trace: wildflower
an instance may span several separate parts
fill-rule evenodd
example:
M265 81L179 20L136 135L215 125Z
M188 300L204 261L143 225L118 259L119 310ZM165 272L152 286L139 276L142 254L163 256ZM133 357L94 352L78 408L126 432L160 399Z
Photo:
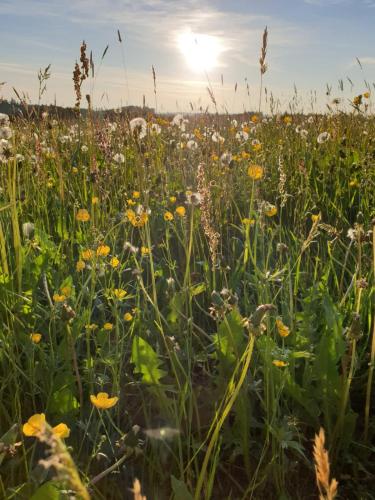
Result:
M90 220L90 216L89 212L85 209L79 209L76 215L76 220L82 222L86 222Z
M138 191L133 191L132 196L134 199L139 199L140 197L140 192Z
M253 164L255 165L250 165L247 172L249 177L253 180L258 180L262 179L264 172L264 170L262 166L257 165Z
M88 152L88 146L84 145L81 146L81 151L84 153Z
M132 206L136 205L136 202L134 200L130 199L129 198L126 202L128 206Z
M185 216L186 212L186 211L185 207L181 206L178 206L175 211L178 216L181 217L181 218Z
M72 167L72 172L73 174L77 174L78 172L78 168L76 167Z
M127 312L126 314L125 312L123 319L125 320L123 321L130 322L133 320L133 317L131 313Z
M314 223L320 220L321 215L319 214L312 214L311 217L312 222Z
M349 187L358 187L358 180L354 179L355 180L351 180L349 183Z
M96 253L96 255L99 257L104 257L108 255L110 251L110 247L107 245L101 245L97 248Z
M271 204L268 204L265 209L264 212L267 217L272 217L277 214L277 207Z
M113 161L118 164L123 164L125 161L125 156L121 153L116 153L113 157Z
M86 265L84 261L83 260L79 260L78 262L77 260L76 267L76 271L79 272L83 270L84 268L85 270Z
M108 409L116 405L118 401L118 397L114 397L110 398L108 394L108 393L103 392L99 392L96 396L94 395L90 395L90 400L91 402L96 408L101 409Z
M124 299L127 294L127 292L125 290L120 288L121 289L114 289L113 291L113 295L119 300L120 300Z
M283 120L286 125L290 125L292 122L292 117L288 116L285 116L283 119Z
M317 142L320 144L322 144L328 141L330 138L331 137L329 133L327 132L322 132L317 138Z
M115 256L111 258L110 263L111 267L114 268L118 267L120 263L119 259Z
M175 197L177 196L170 196L169 199L170 203L174 204L175 203L177 198Z
M92 259L94 255L92 250L91 249L87 249L82 251L82 258L84 261L88 261Z
M131 133L134 135L138 135L140 139L144 138L146 136L147 132L147 124L145 119L141 117L138 117L133 119L129 122Z
M258 123L259 121L259 117L257 115L253 115L251 118L251 122L254 123Z
M252 148L254 152L257 152L261 150L262 149L262 145L259 140L255 139L252 142Z
M198 149L198 145L196 141L192 140L190 140L186 143L186 147L191 150L195 150Z
M214 132L211 137L212 141L216 143L224 143L225 139L217 132Z
M166 211L164 214L164 220L167 221L172 221L174 218L173 214L169 211Z
M255 224L255 219L248 218L244 218L243 220L242 218L242 223L246 226L251 226Z
M145 256L150 254L150 249L148 247L142 246L141 249L141 253L144 257Z
M61 287L60 289L61 293L67 297L69 297L71 295L72 289L71 287L67 285L68 286Z
M284 338L288 336L290 334L290 330L288 326L285 325L281 319L276 319L276 324L279 335Z
M367 92L363 93L363 97L366 99L369 99L371 94L368 90Z
M153 135L159 135L161 132L161 126L156 123L152 123L150 127L150 130Z
M65 301L66 300L66 296L64 294L60 294L56 293L53 295L53 299L55 303L60 303Z
M31 341L36 344L37 344L41 341L42 337L42 334L38 333L31 333L30 336Z
M54 435L61 439L63 439L68 438L70 434L70 430L68 426L64 423L60 423L51 429Z
M288 366L288 363L285 362L281 360L273 360L272 362L274 366L279 367L284 367Z
M106 322L105 324L104 322L103 329L107 331L111 331L113 328L113 324L109 322Z
M28 420L23 426L22 430L25 436L29 437L38 435L43 429L45 424L45 415L46 414L43 413L39 414L35 414L28 419Z
M231 163L232 159L232 154L229 152L225 152L221 155L220 160L221 164L224 165L229 165Z
M135 227L142 227L147 223L148 219L148 215L145 211L141 210L140 214L136 214L131 208L126 211L126 215L130 223Z
M93 196L92 199L92 205L97 205L99 202L99 198L97 196Z
M94 323L90 324L86 324L85 326L86 330L91 331L93 331L97 329L98 327L98 325Z

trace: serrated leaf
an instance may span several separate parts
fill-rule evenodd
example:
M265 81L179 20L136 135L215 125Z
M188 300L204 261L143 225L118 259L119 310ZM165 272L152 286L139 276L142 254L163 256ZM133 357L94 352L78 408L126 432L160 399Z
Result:
M148 384L159 384L161 378L165 376L166 372L160 369L161 362L157 354L148 342L141 337L137 336L133 338L131 362L135 365L134 373L142 374L142 382Z

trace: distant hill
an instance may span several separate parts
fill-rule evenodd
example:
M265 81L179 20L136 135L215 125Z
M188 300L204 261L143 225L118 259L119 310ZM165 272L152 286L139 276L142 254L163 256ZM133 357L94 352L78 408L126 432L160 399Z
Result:
M5 100L0 102L0 113L4 113L10 116L27 118L31 119L40 118L43 112L48 112L49 116L62 119L76 118L77 114L75 109L71 107L65 107L53 105L41 105L27 104L19 103L13 99L9 101ZM93 111L94 116L102 117L101 116L110 118L116 116L120 112L125 114L131 118L138 116L146 116L154 113L154 108L135 106L126 106L118 109L98 110ZM86 109L80 109L81 116L87 116L88 110Z

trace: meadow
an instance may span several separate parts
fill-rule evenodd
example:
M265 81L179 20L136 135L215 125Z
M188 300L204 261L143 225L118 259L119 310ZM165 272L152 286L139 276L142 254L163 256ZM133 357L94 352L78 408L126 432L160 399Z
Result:
M351 111L343 113L337 104L325 114L275 114L247 113L237 116L202 113L171 116L152 115L133 117L122 110L110 118L89 113L62 119L52 111L21 117L0 116L0 395L0 497L8 499L169 499L239 499L374 498L375 469L374 372L375 360L374 301L375 235L375 120L368 110L372 97L368 90L353 98Z

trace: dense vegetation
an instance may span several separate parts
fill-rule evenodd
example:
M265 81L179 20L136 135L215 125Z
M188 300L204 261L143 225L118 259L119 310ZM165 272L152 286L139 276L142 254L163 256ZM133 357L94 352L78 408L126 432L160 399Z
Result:
M311 440L322 426L325 431L332 471L341 498L374 499L375 424L372 376L374 368L374 263L375 121L361 110L368 93L350 114L334 113L318 116L280 116L244 115L236 121L229 116L179 115L172 120L152 115L130 120L121 112L112 122L91 116L62 121L45 113L39 121L1 116L0 183L0 368L1 378L0 431L1 494L5 498L67 498L70 492L80 498L128 499L136 477L148 499L253 498L317 498Z

